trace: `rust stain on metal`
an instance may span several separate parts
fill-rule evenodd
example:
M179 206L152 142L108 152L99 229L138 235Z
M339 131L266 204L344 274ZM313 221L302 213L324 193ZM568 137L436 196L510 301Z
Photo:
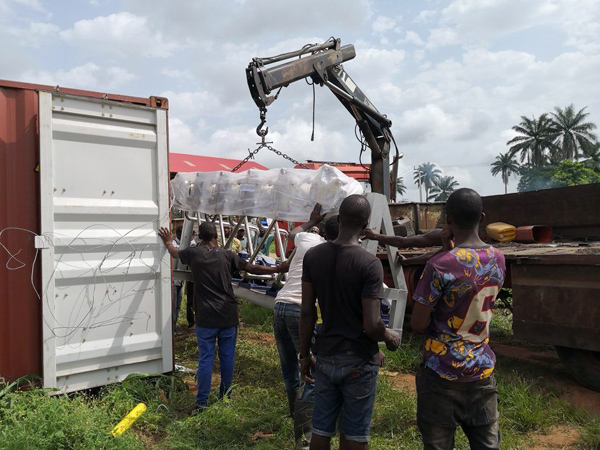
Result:
M42 375L42 311L43 301L38 298L35 290L43 295L43 288L41 284L39 255L33 266L36 254L35 235L40 233L40 171L45 169L39 165L38 91L54 91L55 87L0 80L0 233L0 241L23 263L24 267L17 269L21 265L0 247L0 377L10 381L28 374ZM98 99L112 100L138 105L168 109L168 99L160 97L143 98L64 88L60 87L58 92ZM65 187L55 187L56 192L65 193Z
M38 122L38 95L34 90L14 89L0 86L0 166L3 170L0 179L0 231L10 227L20 228L39 234L39 174L33 170L39 164ZM31 282L32 266L36 253L33 234L19 230L9 230L2 233L0 240L12 253L20 252L17 258L26 265L19 270L8 270L6 266L15 269L20 265L0 249L0 376L10 380L29 374L41 374L42 362L41 333L41 302L37 297ZM41 293L39 258L33 276L33 284Z
M528 341L591 350L600 352L600 255L563 255L520 260L511 266L514 307L513 329L517 337Z
M154 107L162 109L168 109L168 98L152 96L148 98L103 93L92 91L59 87L58 92L64 94L68 94L100 99L117 101L144 106ZM46 91L51 92L55 91L55 86L18 82L0 79L0 87L11 88L35 91Z
M556 235L571 238L600 237L600 183L594 184L511 194L483 197L483 204L486 217L482 227L494 222L504 222L509 223L517 227L535 224L551 226Z

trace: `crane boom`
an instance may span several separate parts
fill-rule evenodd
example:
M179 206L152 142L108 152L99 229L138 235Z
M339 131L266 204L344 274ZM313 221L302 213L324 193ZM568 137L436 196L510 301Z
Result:
M327 86L354 118L371 152L371 164L370 179L373 192L384 194L389 199L395 199L395 188L390 190L390 144L393 138L390 128L393 122L379 112L343 68L342 63L353 59L356 55L354 45L341 46L340 39L331 39L322 44L308 45L299 50L268 58L253 58L246 70L247 82L254 102L263 112L278 96L269 94L294 82L310 77L316 83L322 86ZM394 180L397 175L397 164L394 164ZM278 65L273 65L287 60L288 61Z

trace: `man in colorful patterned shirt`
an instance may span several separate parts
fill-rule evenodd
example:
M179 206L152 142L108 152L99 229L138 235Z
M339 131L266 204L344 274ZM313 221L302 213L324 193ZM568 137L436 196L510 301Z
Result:
M416 380L418 397L417 420L423 439L425 449L445 450L454 448L454 434L457 426L461 426L473 449L500 449L500 438L498 420L496 383L493 373L496 357L489 345L489 329L494 301L505 279L505 260L501 252L480 240L478 230L484 218L481 198L474 190L464 188L456 191L448 198L446 209L448 226L444 231L444 250L429 260L413 297L415 303L410 326L416 331L425 331L427 338L424 351L424 359Z

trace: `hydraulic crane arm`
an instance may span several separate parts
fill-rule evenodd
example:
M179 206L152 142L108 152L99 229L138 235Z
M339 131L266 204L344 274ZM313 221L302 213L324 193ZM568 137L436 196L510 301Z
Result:
M344 70L342 63L352 59L356 56L354 46L346 45L342 47L339 39L331 39L322 44L308 45L297 51L267 58L254 58L246 70L247 80L252 97L258 107L263 111L276 99L278 95L269 95L273 91L289 85L294 82L309 77L316 83L327 86L355 119L371 151L371 185L373 191L395 199L395 189L390 190L389 155L392 138L391 129L391 121L377 110ZM267 66L290 59L293 60L271 67ZM397 164L394 164L394 180L397 173Z

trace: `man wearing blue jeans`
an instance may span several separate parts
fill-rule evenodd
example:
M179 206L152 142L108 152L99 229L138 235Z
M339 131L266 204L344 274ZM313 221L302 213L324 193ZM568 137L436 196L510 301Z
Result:
M336 424L340 418L340 450L368 449L370 425L375 400L377 375L380 363L378 342L383 340L391 351L399 346L400 334L386 328L381 320L380 303L383 293L383 269L380 261L360 246L359 237L364 234L370 214L370 205L363 195L351 195L342 202L339 213L339 234L336 240L319 245L306 252L303 263L301 319L300 323L301 345L300 359L302 376L306 382L315 384L315 403L313 417L313 432L310 448L314 450L329 449L331 437L336 434ZM311 337L317 317L315 302L317 297L323 322L318 329L313 352L317 356L313 371L313 359L310 353Z
M332 217L326 223L324 229L325 239L319 235L318 225L322 220L321 205L316 204L310 216L309 221L293 229L290 233L290 238L294 240L295 246L295 252L289 266L288 277L284 287L277 293L274 315L274 331L288 402L290 414L294 419L295 440L301 445L303 435L307 443L310 438L312 428L313 388L311 384L305 384L300 397L301 382L297 357L300 352L300 335L299 330L302 280L302 267L304 256L308 250L328 240L337 238L338 230L337 217Z
M211 377L215 351L215 345L218 341L218 348L221 372L220 397L229 396L233 377L235 349L238 320L238 310L231 283L233 272L244 271L255 274L271 274L279 272L279 267L269 267L249 264L232 251L217 246L217 231L214 223L204 222L199 226L199 235L200 241L196 247L189 247L180 251L173 245L173 235L165 228L159 229L159 235L173 258L180 258L182 262L190 267L194 282L194 303L196 315L196 333L199 350L197 409L200 411L207 407L211 384Z

